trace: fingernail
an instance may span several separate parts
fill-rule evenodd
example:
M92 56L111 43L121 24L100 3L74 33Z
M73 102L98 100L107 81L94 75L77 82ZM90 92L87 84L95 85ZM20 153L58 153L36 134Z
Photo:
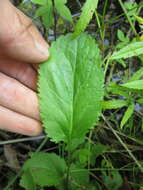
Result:
M40 51L47 59L49 55L48 49L48 45L44 46L39 43L40 42L35 41L35 46L39 52ZM46 46L47 46L47 47L46 48Z

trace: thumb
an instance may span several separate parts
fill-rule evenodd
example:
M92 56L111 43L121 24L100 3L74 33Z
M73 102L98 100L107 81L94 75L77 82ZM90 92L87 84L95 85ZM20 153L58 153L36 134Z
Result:
M0 48L1 54L5 55L11 58L22 61L34 63L37 62L41 62L47 59L49 54L48 53L48 45L42 37L38 31L29 18L16 8L8 1L10 0L1 0L0 11Z

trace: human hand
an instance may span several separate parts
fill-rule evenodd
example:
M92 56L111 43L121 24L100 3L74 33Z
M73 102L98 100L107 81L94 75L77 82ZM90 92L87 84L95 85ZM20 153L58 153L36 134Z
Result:
M1 0L0 5L0 69L0 129L27 135L37 135L41 133L41 124L39 120L38 100L35 92L36 88L36 84L37 74L36 67L37 67L36 63L46 60L48 57L48 46L32 23L30 19L24 15L21 11L17 9L7 0Z

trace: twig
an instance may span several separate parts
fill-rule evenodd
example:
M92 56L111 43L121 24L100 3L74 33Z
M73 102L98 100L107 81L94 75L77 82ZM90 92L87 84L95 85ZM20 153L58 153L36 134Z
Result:
M82 6L79 0L76 0L76 1L80 8L82 7Z
M102 113L102 117L103 119L111 130L112 132L119 141L121 144L126 150L131 157L134 161L141 171L143 174L143 167L141 165L132 153L124 143L120 137L112 127L108 120L107 121L103 114Z
M14 139L5 141L1 141L0 144L0 145L11 144L20 142L29 141L33 141L45 138L46 136L47 135L43 135L35 137L30 137L18 139Z
M128 13L125 7L124 6L123 2L121 1L123 0L118 0L119 3L123 10L125 15L126 15L128 21L136 37L137 35L138 37L138 34L135 28L129 15L128 14Z
M57 36L56 32L57 28L57 22L56 13L55 4L54 0L52 0L53 7L53 11L54 21L54 36L56 41Z

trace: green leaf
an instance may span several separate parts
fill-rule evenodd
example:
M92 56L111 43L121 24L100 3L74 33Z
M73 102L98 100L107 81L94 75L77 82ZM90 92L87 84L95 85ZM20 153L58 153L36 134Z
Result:
M89 149L83 148L76 150L73 155L73 159L76 159L74 160L79 161L79 163L83 165L84 164L86 164L90 155L90 153Z
M55 1L55 7L59 15L65 19L66 20L70 22L72 22L72 16L70 11L69 8L64 5L65 3L61 1Z
M134 56L138 56L143 54L143 42L141 41L139 42L135 42L131 43L120 50L116 52L114 52L110 59L112 60L116 59L127 58Z
M39 4L39 5L46 5L47 2L47 0L31 0L32 2L36 4ZM49 0L48 0L49 1Z
M36 190L36 186L34 182L33 178L30 171L28 170L26 171L25 172L22 176L22 177L20 181L20 186L26 189L27 190Z
M76 184L78 184L80 186L84 187L84 189L88 189L86 188L89 182L89 173L88 169L83 168L78 166L79 165L72 165L71 167L71 171L70 175L72 180L73 181L76 183L72 183L71 189L74 190L77 188Z
M79 36L81 32L83 32L86 28L93 16L94 12L97 7L98 3L98 0L86 0L86 1L82 9L82 14L81 12L80 18L77 23L75 27L75 31L73 35L75 37Z
M105 109L116 109L121 108L125 106L127 106L128 102L129 101L121 100L109 100L107 101L103 101L102 104L102 108Z
M138 9L137 5L138 7L137 3L132 1L132 2L125 1L124 4L125 9L127 9L127 12L128 16L132 17L133 16L136 14L138 14L137 11L138 13ZM133 19L134 21L134 18Z
M129 42L129 40L127 38L128 41L120 42L116 45L116 49L120 49L126 46ZM122 64L123 65L125 65L124 60L122 59L118 59L118 63ZM125 67L126 66L124 66L124 67Z
M48 0L47 4L46 5L46 6L39 7L36 11L35 16L36 17L40 17L40 16L42 17L42 21L44 25L46 28L50 28L52 26L54 22L53 13L53 8L52 1L50 0Z
M44 25L46 28L49 28L54 24L53 11L52 12L53 8L51 8L50 10L49 6L46 13L42 15L42 21Z
M94 167L96 163L97 157L103 154L109 149L108 146L106 146L102 144L98 143L99 144L96 144L93 146L91 148L90 163L90 165Z
M101 67L102 62L99 54L99 50L94 40L88 35L82 34L80 37L74 40L71 40L71 35L61 37L54 43L50 49L50 59L46 62L40 65L38 87L39 85L39 98L40 110L41 116L45 130L48 135L53 141L57 142L62 141L70 143L75 140L84 138L89 129L93 127L96 123L100 114L101 110L101 102L103 95L103 73Z
M99 143L94 146L93 147L92 152L93 150L94 158L97 159L95 158L107 151L108 147L102 144Z
M136 15L134 15L134 16L139 23L142 24L143 24L143 18Z
M127 88L136 89L140 89L138 90L143 89L143 80L135 80L137 81L133 81L120 85Z
M122 128L126 123L132 115L134 110L134 104L130 104L125 113L122 119L120 126Z
M26 161L23 167L24 174L23 175L21 183L22 185L24 184L28 184L28 183L30 179L28 175L27 177L27 171L29 171L31 173L33 180L36 185L45 186L53 186L57 185L62 182L63 178L64 180L64 176L66 169L66 165L64 160L55 154L43 153L34 153L32 156L32 158ZM27 189L30 190L34 190L32 189Z
M107 87L107 91L112 94L117 94L124 97L128 99L130 99L130 97L129 93L127 89L121 86L120 86L113 82L111 82Z
M122 30L118 29L117 34L119 40L123 42L126 41L125 35L124 34Z
M48 7L47 6L44 6L37 8L35 14L35 18L39 17L47 13Z
M67 2L67 0L54 0L56 5L56 3L66 4Z
M129 82L135 81L139 79L143 76L143 68L139 69L128 81Z
M136 100L137 103L143 104L143 98L138 98L140 99Z
M102 178L103 182L107 188L107 190L112 190L110 189L115 190L119 190L119 189L123 183L122 177L121 176L118 171L111 171L111 173L106 175L105 176L104 174Z

